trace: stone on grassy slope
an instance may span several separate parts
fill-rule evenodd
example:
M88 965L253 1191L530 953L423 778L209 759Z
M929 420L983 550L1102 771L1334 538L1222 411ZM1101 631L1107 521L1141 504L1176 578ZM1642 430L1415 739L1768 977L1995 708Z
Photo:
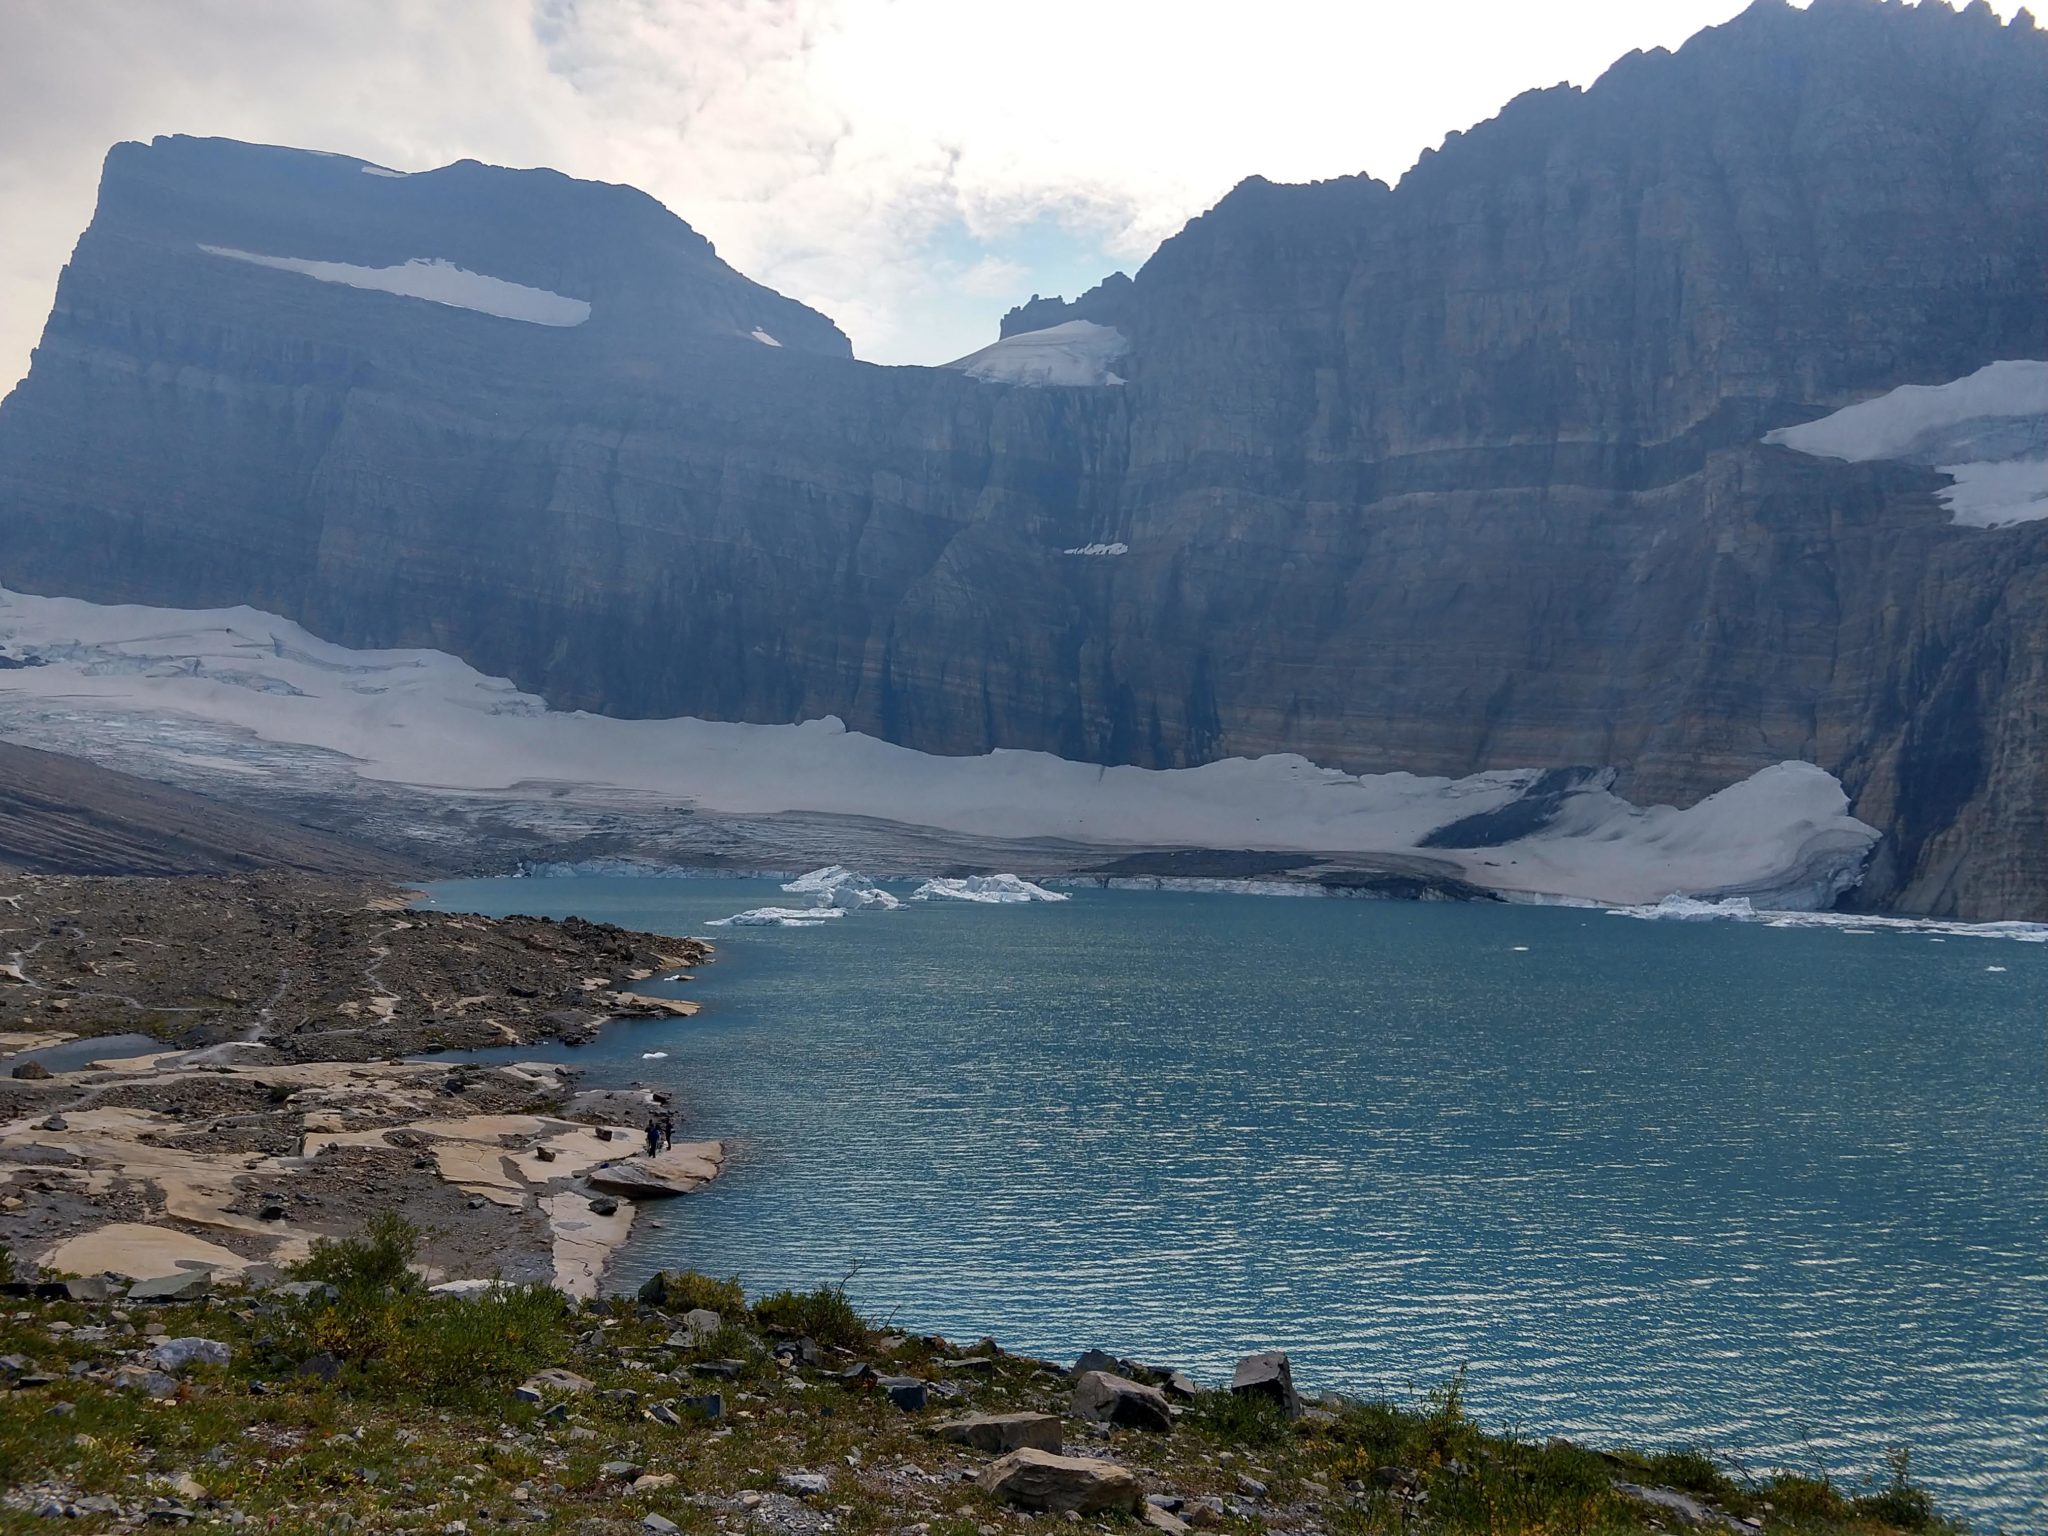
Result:
M1107 1371L1095 1370L1083 1374L1076 1383L1072 1406L1076 1416L1096 1422L1160 1431L1171 1430L1172 1414L1166 1397L1157 1389Z
M1017 1412L1001 1414L977 1414L940 1423L932 1432L939 1438L997 1455L1027 1448L1059 1454L1063 1443L1061 1420L1053 1415L1035 1412Z
M1034 1511L1087 1514L1109 1510L1136 1511L1143 1497L1137 1477L1129 1468L1098 1458L1073 1457L1027 1448L1011 1452L985 1468L977 1480L980 1487L1003 1500Z
M1301 1403L1292 1381L1290 1364L1287 1354L1279 1351L1268 1351L1247 1356L1239 1361L1234 1372L1230 1390L1238 1396L1262 1397L1272 1401L1290 1418L1300 1415Z

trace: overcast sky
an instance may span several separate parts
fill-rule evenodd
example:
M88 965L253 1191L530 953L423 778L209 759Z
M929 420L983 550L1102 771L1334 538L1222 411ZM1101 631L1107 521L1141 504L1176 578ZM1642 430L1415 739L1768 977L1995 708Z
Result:
M1569 81L1584 84L1628 50L1671 45L1740 11L1747 0L882 0L44 0L0 0L0 388L24 372L64 261L91 213L100 161L110 143L182 131L341 151L412 171L467 157L638 185L659 197L747 274L832 315L863 357L882 362L945 362L993 339L1000 312L1034 292L1074 294L1114 268L1135 269L1159 241L1249 173L1296 181L1365 171L1391 181L1447 132L1490 116L1519 90Z

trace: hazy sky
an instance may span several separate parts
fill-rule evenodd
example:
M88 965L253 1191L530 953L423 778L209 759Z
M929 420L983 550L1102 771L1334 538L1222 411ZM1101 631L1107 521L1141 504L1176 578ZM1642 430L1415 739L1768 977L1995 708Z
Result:
M1628 50L1671 45L1740 11L1740 0L836 0L0 0L0 388L24 372L62 264L91 213L100 161L110 143L178 131L343 151L411 171L466 157L639 185L663 200L749 275L831 314L863 357L886 362L945 362L993 339L1000 312L1034 292L1074 294L1117 266L1134 271L1159 241L1249 173L1296 181L1365 171L1393 181L1425 147L1492 114L1516 92L1565 80L1584 84Z

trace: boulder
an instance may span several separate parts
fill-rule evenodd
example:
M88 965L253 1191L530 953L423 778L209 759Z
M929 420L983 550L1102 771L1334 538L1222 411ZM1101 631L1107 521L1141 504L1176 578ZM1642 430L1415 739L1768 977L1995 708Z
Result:
M1034 1412L1016 1412L1001 1414L979 1414L942 1422L932 1432L939 1438L996 1455L1027 1448L1060 1453L1063 1442L1061 1421L1053 1415Z
M1010 1453L987 1466L977 1479L980 1487L997 1497L1025 1509L1061 1513L1072 1512L1084 1515L1109 1510L1135 1512L1141 1503L1142 1491L1136 1475L1128 1468L1103 1459L1065 1456L1027 1447Z
M824 1474L801 1469L779 1472L776 1479L778 1487L798 1497L822 1496L829 1491L829 1480Z
M123 1365L115 1369L111 1383L119 1390L138 1391L155 1398L169 1398L177 1392L177 1384L174 1378L164 1372L136 1365Z
M33 1081L49 1080L53 1075L50 1070L40 1062L31 1060L16 1065L12 1070L11 1076L16 1080Z
M525 1402L538 1403L550 1395L575 1394L589 1391L594 1384L588 1379L560 1368L549 1368L535 1374L515 1390L515 1395Z
M1268 1351L1247 1356L1239 1361L1234 1371L1230 1389L1235 1395L1264 1397L1275 1403L1290 1419L1301 1413L1301 1403L1292 1381L1289 1357L1282 1351Z
M927 1383L919 1378L907 1376L876 1376L875 1385L885 1393L893 1405L906 1412L922 1411L927 1405L929 1388Z
M1095 1422L1158 1431L1171 1430L1172 1412L1165 1395L1157 1389L1107 1371L1095 1370L1081 1375L1074 1388L1072 1407L1076 1416Z
M116 1296L116 1286L105 1274L67 1278L61 1282L69 1300L86 1303L106 1303Z
M1191 1525L1166 1509L1148 1502L1141 1511L1141 1518L1144 1524L1162 1532L1167 1536L1188 1536L1192 1529Z
M176 1374L197 1365L227 1365L233 1353L228 1345L219 1341L195 1336L165 1339L150 1351L149 1360L159 1368Z
M666 1341L669 1347L686 1349L700 1347L719 1332L723 1321L719 1313L703 1308L696 1308L685 1314L678 1329L673 1332Z
M210 1269L180 1270L174 1274L139 1280L132 1285L127 1294L128 1301L177 1302L199 1300L207 1295L211 1287L212 1273Z

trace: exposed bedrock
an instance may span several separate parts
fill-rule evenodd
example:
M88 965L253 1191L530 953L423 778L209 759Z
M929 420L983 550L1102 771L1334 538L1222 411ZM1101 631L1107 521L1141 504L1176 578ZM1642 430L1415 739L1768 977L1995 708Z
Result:
M263 607L348 645L439 646L569 708L772 722L836 713L853 728L941 754L1010 746L1161 767L1285 749L1356 771L1612 766L1630 799L1689 802L1773 762L1802 757L1840 775L1860 816L1887 834L1864 899L1945 915L2048 917L2048 525L1953 527L1927 467L1837 463L1761 444L1763 433L1905 383L1938 383L2045 345L2048 253L2048 41L2028 19L1830 0L1799 12L1769 0L1675 53L1630 56L1590 89L1531 92L1388 187L1363 178L1298 187L1246 182L1122 282L1075 306L1036 300L1031 325L1089 318L1128 337L1115 386L1034 389L852 361L831 322L733 273L698 236L637 192L466 164L400 179L343 158L179 138L117 148L28 379L0 408L0 585L112 601ZM585 323L534 323L210 253L203 246L380 271L425 258L591 306Z

